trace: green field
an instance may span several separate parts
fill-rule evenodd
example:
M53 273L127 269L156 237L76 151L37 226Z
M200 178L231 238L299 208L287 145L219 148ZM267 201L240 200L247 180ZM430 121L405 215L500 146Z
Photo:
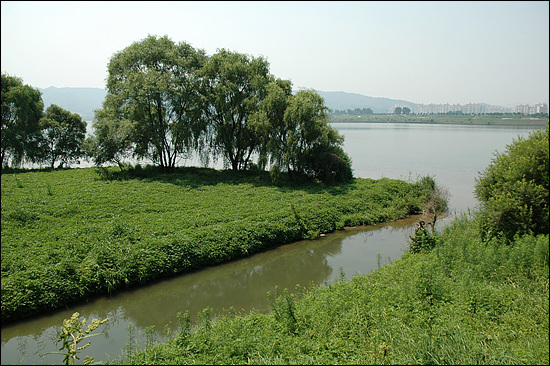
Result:
M375 114L373 115L330 115L330 122L334 123L349 122L391 123L418 123L441 124L483 125L526 127L545 127L548 122L548 117L532 117L512 114L508 115L405 115Z
M115 167L104 169L95 168L42 171L3 172L1 179L2 323L31 316L98 295L103 295L156 279L245 256L261 250L354 225L371 224L402 218L421 210L433 181L427 177L412 183L388 179L355 179L348 183L336 185L325 185L318 183L290 184L272 184L269 173L220 171L203 168L179 168L174 174L163 174L155 168L133 168L122 174Z

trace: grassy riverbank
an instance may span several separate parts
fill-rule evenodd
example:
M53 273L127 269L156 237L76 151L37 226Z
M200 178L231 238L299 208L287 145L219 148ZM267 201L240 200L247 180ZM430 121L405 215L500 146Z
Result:
M448 124L471 125L505 126L516 127L542 128L546 126L548 122L548 118L518 115L513 114L505 115L411 115L401 115L378 114L374 115L330 115L330 123L355 122L384 123L406 123L429 124Z
M245 256L266 248L318 235L348 226L370 224L398 219L420 210L433 182L430 178L424 178L415 183L386 179L355 179L349 183L330 186L315 183L272 185L268 173L234 172L195 168L182 168L167 176L152 169L132 169L129 174L117 175L118 167L99 171L93 168L48 171L3 172L1 179L2 323L57 309L80 300L145 283L152 280Z
M188 313L181 314L179 330L166 343L154 345L151 341L143 350L126 352L122 363L128 364L462 364L549 364L549 301L548 158L548 125L545 131L534 131L525 139L519 139L508 145L506 153L498 154L476 182L475 191L481 205L469 216L463 215L452 222L441 232L431 232L425 228L417 228L407 252L398 260L371 273L325 287L314 286L295 296L287 292L271 297L272 313L235 316L230 313L213 323L210 318L208 308L201 312L196 327L190 327Z
M328 286L304 290L300 298L283 293L272 299L272 312L268 314L253 313L242 316L228 315L212 324L205 308L196 327L190 327L183 316L182 326L167 343L152 345L146 349L125 355L124 364L427 364L549 364L549 296L548 235L526 236L508 245L498 240L483 242L479 239L478 224L469 216L455 221L437 236L437 244L433 251L414 254L408 252L391 264L367 275L360 276Z

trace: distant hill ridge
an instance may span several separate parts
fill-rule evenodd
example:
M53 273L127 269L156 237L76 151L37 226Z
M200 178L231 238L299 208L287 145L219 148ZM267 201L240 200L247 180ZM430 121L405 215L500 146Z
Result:
M86 121L91 121L94 115L93 110L101 108L104 99L107 93L105 89L99 88L87 88L83 87L79 88L67 87L61 88L53 87L49 87L45 89L37 88L42 94L42 98L45 108L52 104L55 104L73 113L77 113Z
M316 91L324 98L326 106L333 110L343 110L359 108L370 108L375 113L389 113L391 107L397 104L408 106L411 110L417 104L409 101L378 97L365 96L361 94L338 91L332 91L328 92L324 91Z
M93 110L102 108L102 103L107 93L106 89L98 88L72 87L56 88L58 87L49 87L44 89L37 88L42 94L43 101L46 109L50 104L55 104L65 109L78 114L86 121L92 121L94 115ZM323 97L328 108L335 110L343 110L359 108L370 108L375 113L388 113L391 107L395 104L404 104L413 107L415 103L402 100L366 96L361 94L338 91L316 91Z

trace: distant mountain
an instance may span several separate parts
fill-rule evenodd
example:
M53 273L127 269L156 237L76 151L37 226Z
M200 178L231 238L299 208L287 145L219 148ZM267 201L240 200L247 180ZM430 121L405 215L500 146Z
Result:
M416 104L408 101L377 97L366 96L361 94L336 91L332 92L316 91L324 98L326 106L333 110L343 110L359 108L361 109L366 108L370 108L375 113L389 113L392 106L399 104L403 106L407 106L413 111Z
M329 109L336 110L343 110L361 108L359 109L370 108L375 113L389 113L391 107L398 103L403 106L407 106L412 110L414 110L415 103L407 101L387 98L366 96L361 94L338 91L322 91L316 90L319 95L324 98L325 104ZM293 91L294 94L297 91Z
M84 121L92 121L94 115L93 110L101 108L104 99L107 93L105 89L97 88L75 88L67 87L63 88L49 87L45 89L38 88L38 90L42 92L42 101L43 99L45 109L52 104L55 104L73 113L76 113L80 115Z
M68 87L62 88L51 87L44 89L37 88L42 92L42 97L46 109L50 104L55 104L65 109L78 114L86 121L92 121L94 115L93 110L102 108L102 103L107 93L105 89L97 88L72 88ZM408 101L386 98L365 96L361 94L336 91L316 91L323 97L328 108L335 110L343 110L359 108L370 108L375 113L388 113L393 105L398 104L409 107L413 110L416 104Z

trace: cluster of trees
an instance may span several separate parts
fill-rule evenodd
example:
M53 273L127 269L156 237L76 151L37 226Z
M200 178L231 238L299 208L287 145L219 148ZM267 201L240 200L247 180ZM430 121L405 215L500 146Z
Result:
M45 163L54 168L56 163L61 167L77 161L85 155L82 148L86 131L86 124L78 114L74 114L56 105L51 105L45 110L40 91L28 85L24 85L20 78L2 73L1 78L1 167L19 166L23 163L28 162L41 164Z
M399 115L403 114L404 115L409 115L411 111L410 108L406 107L396 107L394 110L394 114Z
M352 178L351 161L342 148L343 138L328 122L328 110L322 97L313 90L301 90L292 95L292 83L270 75L268 62L262 57L255 57L222 49L210 56L184 42L177 44L166 36L158 37L151 35L113 55L108 65L107 93L101 109L94 111L93 135L84 140L87 125L78 116L53 105L44 114L40 92L22 83L18 78L2 75L2 166L18 165L23 162L48 163L53 167L57 160L63 166L83 157L93 160L96 165L117 164L122 168L128 158L148 159L165 170L172 171L180 160L196 152L203 164L221 159L233 170L245 170L254 167L264 170L268 167L275 177L287 172L290 179L305 177L328 181L340 181Z
M370 108L354 108L356 109L338 110L331 110L332 115L345 115L343 114L352 115L370 115L374 114L372 109Z
M210 56L184 42L177 44L167 37L150 36L113 55L108 65L107 93L102 109L96 111L93 123L94 135L85 144L96 165L115 163L121 165L127 157L148 158L167 171L173 170L179 160L197 152L203 164L221 158L232 170L245 170L254 166L264 170L268 167L275 176L285 171L289 177L305 176L326 181L344 180L352 177L351 161L342 149L343 139L328 123L328 110L319 94L312 90L300 90L293 96L290 81L276 78L269 73L269 63L262 57L255 57L222 49Z

